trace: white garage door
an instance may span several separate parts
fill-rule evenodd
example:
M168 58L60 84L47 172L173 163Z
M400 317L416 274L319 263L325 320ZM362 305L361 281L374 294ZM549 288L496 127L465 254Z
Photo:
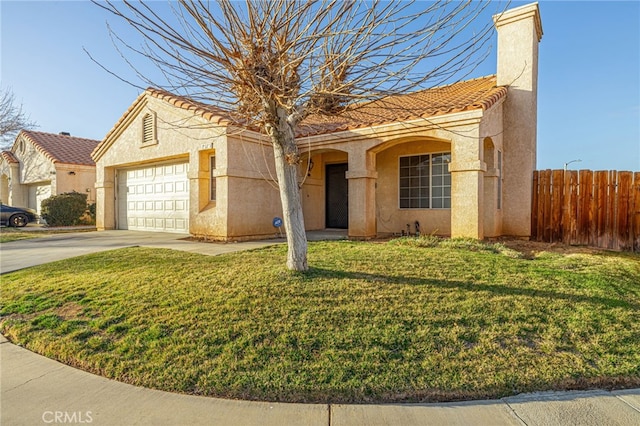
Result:
M189 227L189 190L187 174L188 168L188 163L179 163L175 164L163 164L134 169L118 171L118 228L132 230L173 232L178 233L188 233Z

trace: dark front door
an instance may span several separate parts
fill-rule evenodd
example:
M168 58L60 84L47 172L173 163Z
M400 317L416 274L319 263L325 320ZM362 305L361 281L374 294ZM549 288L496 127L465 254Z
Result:
M346 177L346 173L348 169L348 164L331 164L326 166L326 228L335 228L348 229L348 183Z

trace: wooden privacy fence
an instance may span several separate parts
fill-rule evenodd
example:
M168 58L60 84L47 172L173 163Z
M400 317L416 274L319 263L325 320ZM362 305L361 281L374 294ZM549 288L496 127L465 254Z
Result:
M617 250L640 251L640 172L616 171L595 171L585 170L575 171L553 170L534 171L533 182L532 227L532 239L545 242L563 242L567 244L586 245Z

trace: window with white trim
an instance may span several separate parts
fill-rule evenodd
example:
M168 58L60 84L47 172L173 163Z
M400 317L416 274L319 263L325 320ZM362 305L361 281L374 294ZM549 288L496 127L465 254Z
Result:
M215 155L211 155L209 158L209 166L210 170L209 174L210 188L210 201L215 201L216 199L216 179L215 175L216 163L216 159Z
M399 207L405 209L442 209L451 207L451 175L448 169L448 164L451 159L451 153L438 153L399 157L399 173L400 177L399 188Z

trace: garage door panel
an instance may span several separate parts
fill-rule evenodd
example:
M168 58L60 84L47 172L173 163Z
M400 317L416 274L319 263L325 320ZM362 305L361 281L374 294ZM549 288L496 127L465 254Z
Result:
M148 166L144 168L124 171L119 174L118 192L119 197L118 228L123 229L188 233L189 198L187 174L189 165L185 163Z

